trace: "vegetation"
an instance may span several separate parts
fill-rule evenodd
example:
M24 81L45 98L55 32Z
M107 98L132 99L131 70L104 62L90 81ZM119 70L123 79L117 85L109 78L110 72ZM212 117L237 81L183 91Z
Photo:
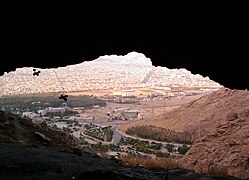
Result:
M166 144L166 149L167 147L168 152L172 152L173 150L173 145L171 144Z
M163 144L159 143L152 142L150 146L150 148L157 150L160 150L162 146L162 145Z
M103 145L102 143L98 143L96 144L91 144L91 149L96 152L107 152L108 150L108 145Z
M112 142L113 136L113 132L111 128L111 126L107 126L109 127L103 127L102 129L104 133L105 139L105 140L110 142L111 140Z
M172 158L153 158L142 156L143 157L136 156L138 157L131 156L128 156L124 157L120 157L119 159L127 163L135 165L141 165L145 167L165 168L169 168L170 169L174 168L178 168L181 166L178 163L178 159Z
M121 160L129 164L137 165L141 165L145 167L164 168L169 169L178 168L182 168L187 169L184 164L181 163L178 158L153 158L142 156L143 157L138 156L134 156L128 155L130 156L120 157L118 158ZM218 166L214 164L210 164L204 167L200 166L201 167L196 167L196 171L201 173L210 175L219 176L229 176L228 169L225 165L223 166Z
M119 146L111 144L109 144L109 149L112 151L121 152L122 151Z
M103 141L105 140L110 142L111 141L112 141L113 136L113 132L111 128L111 126L105 127L100 127L94 124L90 123L91 124L86 124L84 125L85 129L84 134L88 135L97 139Z
M0 107L3 107L5 111L9 112L13 112L14 110L19 111L24 111L30 110L28 111L36 112L41 109L44 109L48 107L59 107L65 102L58 98L59 94L52 93L50 94L41 94L10 96L6 96L2 98L1 99L0 103ZM105 106L106 102L100 99L94 97L82 95L83 96L70 96L68 97L68 101L66 103L70 108L79 107L92 108L94 105Z
M162 145L161 143L154 143L156 142L149 143L149 141L144 141L136 139L130 139L132 140L128 143L134 146L142 146L148 148L157 150L161 149Z
M89 136L93 137L99 140L104 141L104 133L101 127L98 127L97 125L90 123L91 124L86 124L84 125L85 129L84 134L88 135Z
M64 116L72 116L78 114L78 112L66 110L65 112L47 112L45 116L52 118L58 116L62 118Z
M124 138L122 137L121 136L120 143L121 144L125 144L126 142Z
M152 125L140 125L142 126L137 126L128 128L126 131L126 133L133 136L135 135L142 138L149 139L153 139L158 141L169 142L175 142L179 143L190 144L192 143L191 138L192 140L191 134L184 132L177 132L173 130L163 128L154 126Z
M143 141L136 139L130 139L132 140L128 143L132 145L132 147L136 149L136 151L143 152L149 154L154 154L158 151L155 150L160 150L162 146L162 144L160 143L156 143L154 142L150 143L147 141Z
M63 127L63 132L67 133L71 133L71 129L66 127Z
M168 153L164 153L160 151L158 151L155 153L157 157L162 158L167 158L171 155Z
M178 148L178 152L181 154L186 154L189 149L187 146L188 145L183 144L185 145L182 145L182 146Z

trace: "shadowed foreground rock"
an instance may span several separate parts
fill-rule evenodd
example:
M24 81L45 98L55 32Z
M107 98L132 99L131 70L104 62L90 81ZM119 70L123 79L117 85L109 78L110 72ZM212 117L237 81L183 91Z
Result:
M106 179L110 180L114 179L121 180L149 180L170 179L174 180L181 179L218 179L216 180L225 179L234 180L237 178L229 177L218 177L201 175L189 170L181 169L172 169L168 170L156 168L146 168L138 166L128 166L118 162L98 157L88 153L84 153L80 156L67 152L62 152L51 149L30 147L20 144L0 143L0 173L1 179Z

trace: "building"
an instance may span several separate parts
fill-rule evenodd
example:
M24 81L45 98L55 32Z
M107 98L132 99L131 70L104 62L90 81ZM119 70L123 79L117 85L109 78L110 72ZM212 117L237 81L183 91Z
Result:
M173 150L172 148L173 153L178 154L179 154L178 149L179 151L179 147L177 146L173 146Z
M146 113L144 112L139 112L138 115L138 119L145 119L146 117Z
M61 112L61 113L65 112L65 108L64 107L52 108L54 107L49 107L48 110L48 112L54 113L57 112Z
M37 114L33 112L23 112L22 117L26 117L32 119L36 117L40 117L39 114Z
M122 117L129 119L133 119L138 118L138 115L140 111L138 110L127 110L122 112L121 113Z
M79 112L77 113L81 113L85 112L85 108L83 107L75 107L74 106L73 111Z

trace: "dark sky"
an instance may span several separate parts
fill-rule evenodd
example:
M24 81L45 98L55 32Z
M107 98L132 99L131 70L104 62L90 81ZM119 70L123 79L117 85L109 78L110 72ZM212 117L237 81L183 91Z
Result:
M7 5L1 5L1 26L3 31L1 41L2 45L1 62L7 62L7 65L1 64L1 74L5 71L25 66L43 68L56 67L79 63L86 61L93 60L103 55L113 54L124 55L132 51L143 53L152 60L153 65L158 66L158 65L170 68L185 68L196 74L207 76L225 86L231 88L242 89L249 88L245 79L246 75L245 66L240 54L240 25L241 21L240 16L240 1L234 1L231 3L227 1L193 1L189 0L185 1L166 1L160 2L134 1L122 1L125 3L115 2L110 3L105 2L79 3L72 1L58 1L56 2L51 0L47 3L43 1L33 1L29 2L25 1L11 2Z

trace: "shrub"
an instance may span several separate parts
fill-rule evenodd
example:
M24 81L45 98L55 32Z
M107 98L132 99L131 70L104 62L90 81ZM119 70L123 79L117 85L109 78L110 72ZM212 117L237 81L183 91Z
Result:
M188 145L183 144L185 145L182 145L182 146L178 148L178 152L181 154L186 154L189 149L187 146Z

